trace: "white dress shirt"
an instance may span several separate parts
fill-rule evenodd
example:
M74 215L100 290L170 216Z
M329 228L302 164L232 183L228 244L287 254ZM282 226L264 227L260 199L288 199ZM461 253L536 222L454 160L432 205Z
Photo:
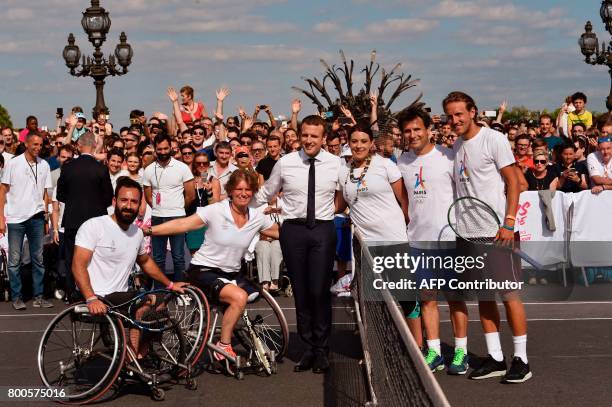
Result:
M304 151L300 150L281 157L274 167L269 178L254 198L258 204L268 203L282 188L283 194L283 218L288 219L306 219L307 213L309 166L310 168L309 157ZM315 219L320 220L333 220L335 210L334 201L335 193L338 188L338 178L342 163L340 158L322 149L315 158Z

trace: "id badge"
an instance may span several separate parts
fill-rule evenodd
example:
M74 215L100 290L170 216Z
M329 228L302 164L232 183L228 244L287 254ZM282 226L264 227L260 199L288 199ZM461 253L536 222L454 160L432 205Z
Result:
M158 206L161 202L161 194L159 191L156 196L156 203Z

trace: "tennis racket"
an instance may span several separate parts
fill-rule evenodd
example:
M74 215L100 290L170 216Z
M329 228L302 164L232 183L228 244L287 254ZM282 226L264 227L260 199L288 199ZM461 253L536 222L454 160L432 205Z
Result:
M487 204L481 200L470 196L457 199L453 203L449 208L447 216L449 226L455 233L459 237L467 241L478 244L489 245L496 245L495 238L501 226L501 223L495 211ZM542 265L518 248L512 248L511 250L536 269L542 271Z

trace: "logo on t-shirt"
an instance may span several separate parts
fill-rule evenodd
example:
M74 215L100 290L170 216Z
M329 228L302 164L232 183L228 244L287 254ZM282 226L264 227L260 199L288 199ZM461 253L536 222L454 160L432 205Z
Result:
M467 167L467 156L464 156L464 160L460 160L459 173L459 182L462 183L468 183L470 182L470 178L469 171Z
M361 193L368 191L368 187L367 187L365 179L363 179L358 182L356 188L358 193L359 192L363 192Z
M419 172L414 174L416 178L414 188L413 195L420 195L422 196L427 194L426 188L425 181L423 177L423 167L421 166L420 165Z

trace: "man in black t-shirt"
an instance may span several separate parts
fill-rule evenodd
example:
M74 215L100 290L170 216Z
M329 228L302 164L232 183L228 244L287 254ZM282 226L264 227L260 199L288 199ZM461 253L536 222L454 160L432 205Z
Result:
M263 175L264 180L268 180L269 177L274 166L280 157L281 148L280 147L281 145L280 138L272 136L267 139L266 143L266 147L268 152L267 156L260 161L255 169L258 173Z
M571 141L567 141L558 147L557 154L557 161L556 170L558 174L558 190L562 192L579 192L588 188L588 169L584 162L579 162L575 161L576 146Z

